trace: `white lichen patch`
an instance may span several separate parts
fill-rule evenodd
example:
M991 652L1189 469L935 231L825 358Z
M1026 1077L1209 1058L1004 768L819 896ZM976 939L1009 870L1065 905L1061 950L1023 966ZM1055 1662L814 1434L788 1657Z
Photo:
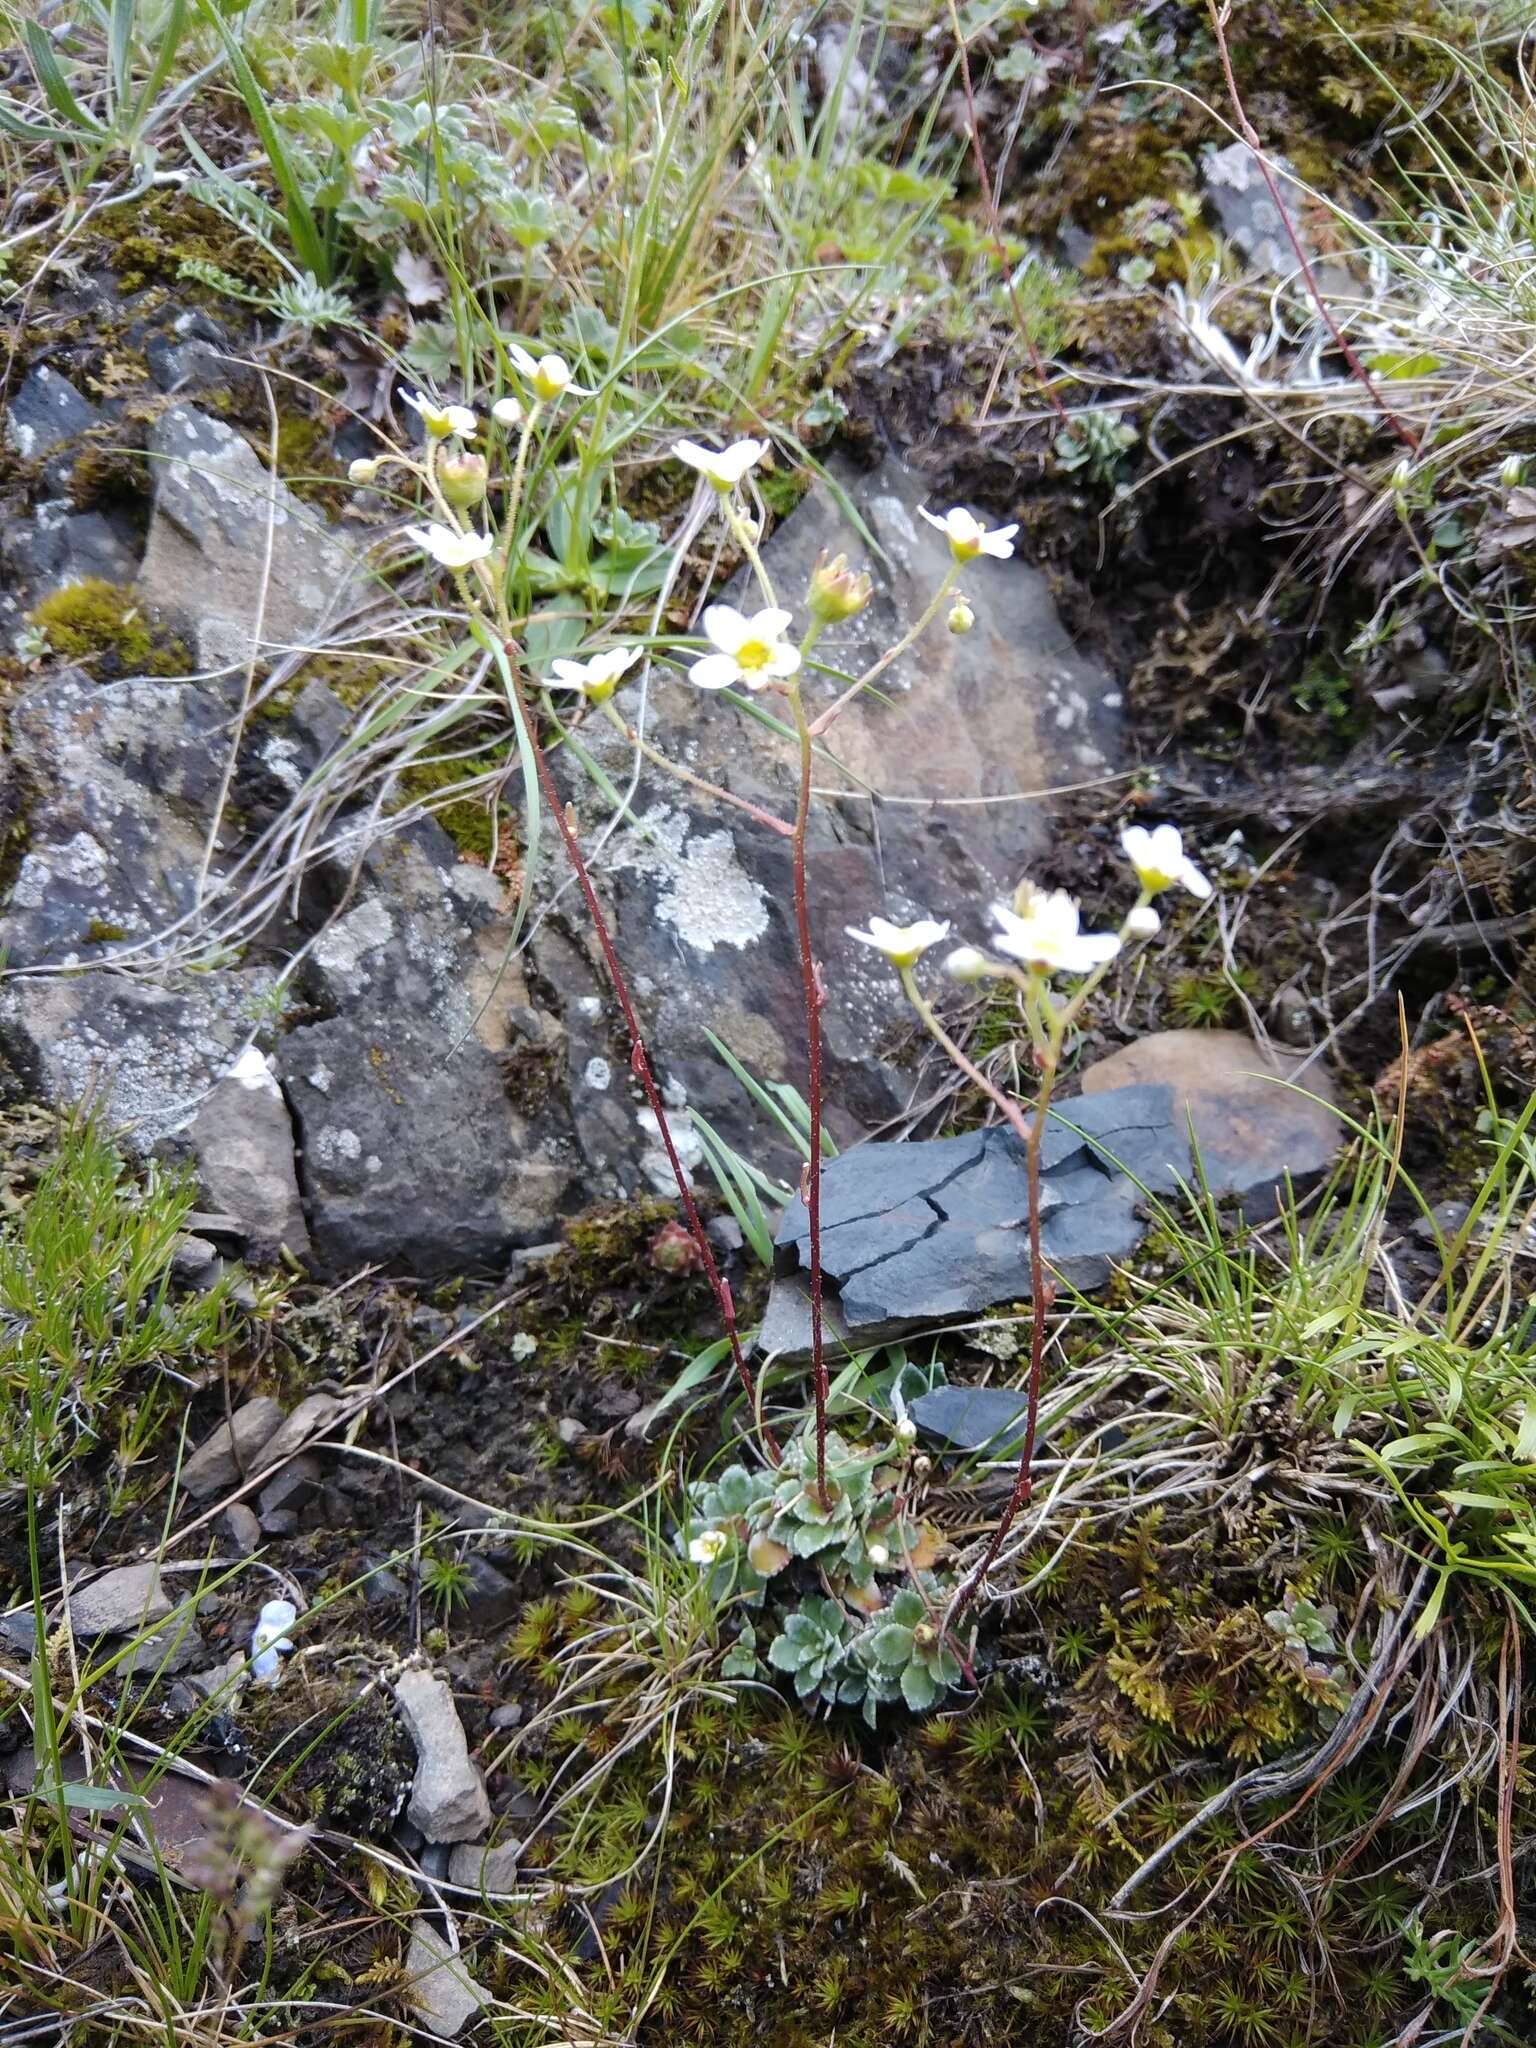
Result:
M610 1087L612 1076L611 1066L608 1060L600 1056L593 1056L586 1064L583 1077L586 1086L595 1092L604 1092Z
M743 950L765 935L769 926L766 891L742 868L731 831L721 828L694 834L688 813L663 805L651 807L641 821L641 829L626 833L617 850L615 865L654 878L659 885L654 916L674 929L685 946L704 956L727 944Z
M377 898L369 898L329 927L316 942L311 958L326 973L347 977L362 974L362 962L367 954L388 944L394 936L393 920L387 907Z
M675 1192L676 1183L656 1118L648 1106L638 1111L637 1122L648 1142L640 1160L640 1167L648 1183L658 1194ZM668 1117L668 1127L679 1163L690 1185L704 1158L702 1144L686 1113L679 1112Z

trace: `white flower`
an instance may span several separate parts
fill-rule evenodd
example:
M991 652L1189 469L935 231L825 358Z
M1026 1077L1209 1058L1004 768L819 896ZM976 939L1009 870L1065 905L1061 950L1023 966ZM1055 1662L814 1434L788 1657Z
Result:
M348 480L352 485L362 487L370 485L375 481L381 466L380 458L358 458L350 462L348 469Z
M1162 921L1158 912L1150 905L1137 905L1128 915L1125 922L1125 931L1133 937L1153 937L1160 930Z
M601 704L613 695L619 681L641 656L642 648L633 645L613 647L583 661L559 658L552 661L553 676L545 680L547 688L577 691L591 702Z
M440 439L455 435L465 438L473 437L478 430L476 416L470 408L457 404L439 405L422 393L402 392L403 401L418 413L429 436Z
M1002 561L1011 558L1014 552L1014 537L1019 530L1016 523L989 531L966 509L956 507L941 517L919 507L920 516L946 536L954 559L962 563L972 561L982 554Z
M552 353L537 357L516 343L508 345L508 353L515 367L531 387L539 401L553 401L568 392L577 396L592 396L591 392L573 383L571 368L561 356Z
M1025 907L1022 912L1002 902L993 906L993 914L1000 928L993 940L998 949L1038 972L1086 973L1114 958L1122 946L1118 934L1081 934L1078 905L1063 891L1043 892L1026 883L1018 894Z
M943 962L943 970L948 977L960 982L975 982L996 977L1002 971L998 965L976 947L962 946L952 951Z
M1202 901L1212 894L1212 884L1184 853L1181 834L1172 824L1163 824L1150 831L1143 826L1129 826L1121 832L1121 844L1143 888L1154 894L1179 884Z
M713 1565L728 1547L729 1539L726 1533L717 1529L706 1529L690 1540L688 1547L688 1556L692 1562L702 1565Z
M767 451L770 444L765 440L746 438L735 441L722 451L713 450L687 439L676 442L672 451L675 457L699 472L718 490L724 492L736 487Z
M848 935L882 952L898 968L910 968L927 949L948 936L950 925L923 918L910 926L900 927L881 917L871 916L869 930L847 927Z
M489 536L475 532L461 533L438 522L430 522L426 527L408 526L403 529L405 537L443 566L452 569L461 569L488 556L494 544Z
M274 1599L263 1606L252 1634L250 1649L251 1672L254 1679L265 1684L275 1684L281 1669L281 1654L292 1651L294 1646L285 1633L297 1619L297 1609L291 1601Z
M791 613L778 608L765 608L749 618L730 605L716 605L706 608L702 621L705 634L716 651L693 663L688 679L703 689L724 689L739 681L750 690L760 690L774 680L790 677L800 668L801 654L783 638L791 623Z
M877 1542L867 1546L867 1554L870 1564L877 1569L886 1567L890 1560L890 1553L886 1546Z
M511 429L520 425L524 416L524 410L519 401L512 397L504 397L495 401L491 409L494 420L504 428Z

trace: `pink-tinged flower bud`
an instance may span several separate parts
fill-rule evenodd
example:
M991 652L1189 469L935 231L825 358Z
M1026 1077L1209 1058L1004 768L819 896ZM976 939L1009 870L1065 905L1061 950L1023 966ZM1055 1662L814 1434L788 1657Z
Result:
M837 623L855 616L867 606L873 594L873 584L867 572L850 570L845 553L840 553L830 561L824 549L818 556L810 578L807 593L807 606L813 616L826 623Z

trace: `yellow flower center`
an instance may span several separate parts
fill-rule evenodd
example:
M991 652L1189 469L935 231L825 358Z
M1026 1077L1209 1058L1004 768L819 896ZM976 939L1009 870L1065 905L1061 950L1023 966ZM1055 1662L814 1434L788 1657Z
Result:
M773 648L769 642L758 639L747 639L738 649L735 657L741 671L755 672L767 668L773 659Z

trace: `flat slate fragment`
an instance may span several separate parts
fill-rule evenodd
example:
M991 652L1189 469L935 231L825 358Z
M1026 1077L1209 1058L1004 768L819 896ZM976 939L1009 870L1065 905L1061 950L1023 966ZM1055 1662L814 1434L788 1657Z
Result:
M1027 1411L1027 1402L1023 1396L1002 1388L944 1385L913 1399L909 1411L921 1434L930 1441L961 1451L989 1450L998 1455L1017 1448Z
M997 1303L1025 1300L1030 1294L1028 1177L1024 1149L1012 1132L1001 1127L939 1140L864 1144L826 1163L822 1187L822 1249L827 1329L834 1344L858 1347L891 1340L917 1327L978 1314ZM1076 1099L1051 1112L1042 1143L1041 1230L1043 1255L1059 1279L1086 1290L1106 1283L1114 1263L1133 1253L1147 1227L1139 1211L1144 1194L1170 1194L1190 1172L1188 1136L1174 1117L1171 1090L1147 1083ZM776 1278L760 1338L763 1350L782 1356L804 1355L811 1337L804 1277L809 1257L808 1217L798 1196L786 1210L775 1244Z

